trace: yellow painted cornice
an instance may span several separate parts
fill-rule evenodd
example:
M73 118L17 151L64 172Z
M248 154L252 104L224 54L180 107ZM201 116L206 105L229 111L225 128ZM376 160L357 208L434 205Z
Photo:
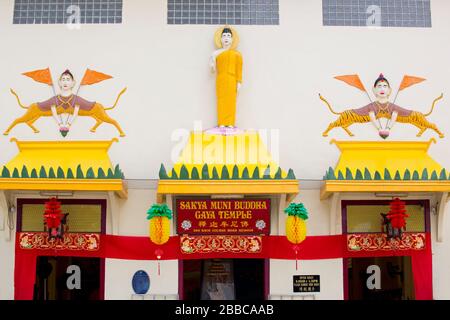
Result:
M375 150L392 150L418 150L423 152L427 152L432 143L436 143L436 139L432 138L428 141L340 141L333 139L330 142L330 144L334 144L338 147L341 152L352 151Z
M325 177L326 179L321 189L321 199L326 199L334 192L350 192L354 193L365 192L388 192L392 193L399 192L450 192L450 181L446 170L427 153L432 143L436 143L435 138L428 141L339 141L333 140L329 143L336 145L341 153L339 160L335 168L328 171Z
M20 152L23 152L29 150L59 150L57 151L66 150L93 150L103 152L107 152L114 142L120 141L116 138L110 140L102 141L104 140L80 141L20 141L14 137L10 139L10 142L15 142Z
M218 195L241 194L245 195L256 194L287 194L290 202L299 192L299 185L298 180L210 180L206 181L198 180L160 180L159 182L157 191L158 195L165 195L169 194L176 195Z
M53 179L31 178L2 178L0 181L0 190L22 190L45 191L113 191L121 198L126 199L128 195L126 183L120 179Z
M240 194L244 195L259 194L286 194L289 202L299 193L299 183L292 170L284 171L273 159L265 144L257 131L244 131L233 135L212 134L203 132L192 132L186 144L172 170L166 171L165 166L161 167L157 194L160 201L166 195L231 195Z
M107 141L22 141L12 138L10 142L15 142L19 150L18 154L1 168L10 174L0 176L0 190L69 191L113 191L123 198L127 198L127 187L122 178L122 174L119 168L113 168L108 154L108 150L114 142L118 142L117 138ZM77 168L81 172L78 177ZM51 171L55 176L50 176ZM33 178L32 171L35 174ZM69 174L69 170L73 177Z
M229 136L217 134L211 134L203 132L191 132L189 139L178 160L173 167L179 177L182 166L185 166L190 173L194 167L200 172L204 164L208 164L208 172L211 177L215 168L220 176L223 166L226 166L230 174L235 165L238 169L239 175L241 175L246 167L251 177L255 168L258 168L261 176L262 176L267 167L270 167L270 175L274 176L280 166L272 159L272 156L257 131L246 131L239 134ZM282 179L288 174L283 170L281 170Z
M321 189L321 199L325 199L335 192L349 192L353 193L376 192L402 193L403 192L450 192L450 181L429 180L427 181L409 181L393 180L361 181L355 180L351 181L345 180L326 180Z
M60 166L65 173L70 168L75 174L76 168L80 165L84 173L90 168L96 171L101 167L106 173L109 169L113 169L108 153L109 149L113 143L118 141L117 137L109 141L20 141L13 137L10 141L16 143L19 153L5 165L11 172L16 168L20 172L25 165L30 173L33 169L40 170L41 166L47 169L52 168L55 170Z
M412 173L417 170L420 175L425 168L430 173L435 170L438 174L442 170L442 166L433 159L427 152L432 143L436 143L435 138L425 142L417 141L339 141L333 140L329 143L335 144L341 152L339 160L334 170L337 177L339 170L345 176L347 167L355 177L357 169L364 173L366 167L373 176L377 171L383 176L385 169L389 171L393 178L397 171L403 176L406 169Z

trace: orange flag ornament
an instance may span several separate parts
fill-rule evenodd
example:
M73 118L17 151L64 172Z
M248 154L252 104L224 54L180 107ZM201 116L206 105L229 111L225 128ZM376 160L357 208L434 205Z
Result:
M413 76L405 75L400 85L399 91L400 91L413 85L417 84L426 80L427 79Z
M366 90L359 77L359 76L355 74L356 75L349 75L335 76L334 78L338 80L342 81L364 92L366 92Z
M90 85L95 84L108 79L113 78L112 76L96 71L88 69L87 69L81 82L80 85Z
M43 69L27 72L21 74L29 77L38 82L46 84L51 86L53 83L49 67L45 69Z

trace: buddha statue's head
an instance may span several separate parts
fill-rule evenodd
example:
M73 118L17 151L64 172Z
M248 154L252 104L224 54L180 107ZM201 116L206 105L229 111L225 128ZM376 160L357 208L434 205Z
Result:
M376 80L373 87L373 92L375 96L377 101L381 101L386 102L389 97L392 91L392 90L388 81L384 76L383 74L380 74L378 78Z
M76 83L76 82L72 73L67 69L61 75L58 82L59 84L59 86L62 92L71 92Z
M232 47L231 46L233 42L233 37L232 30L229 28L225 27L222 32L221 37L221 39L222 47L226 49L230 47Z

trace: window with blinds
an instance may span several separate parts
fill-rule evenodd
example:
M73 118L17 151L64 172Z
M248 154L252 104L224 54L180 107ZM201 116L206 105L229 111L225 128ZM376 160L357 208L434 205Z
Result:
M389 212L389 204L378 205L360 204L349 204L344 206L346 214L344 217L344 221L346 221L346 226L347 233L373 233L382 232L382 218L380 212L385 214ZM419 204L407 204L406 205L407 214L410 216L406 220L406 232L426 232L426 218L424 206Z
M96 204L89 200L89 203L83 203L82 200L77 200L77 203L68 203L63 200L58 200L62 202L61 207L63 214L68 213L67 224L68 228L67 232L78 233L102 233L102 228L104 215L106 203L105 201L99 200ZM19 222L20 231L25 232L44 232L44 202L47 200L43 200L38 203L25 203L18 204L19 214L21 213L21 217Z
M13 24L105 24L118 24L122 23L122 14L123 0L15 0L14 7Z
M279 25L279 0L167 0L167 24L205 24L209 25L213 24L248 25Z
M401 27L432 28L430 0L322 0L323 26L330 26L387 27Z

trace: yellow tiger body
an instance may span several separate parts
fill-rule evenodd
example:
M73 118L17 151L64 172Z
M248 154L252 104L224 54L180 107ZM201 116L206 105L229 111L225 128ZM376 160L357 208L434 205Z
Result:
M306 221L296 216L288 216L286 222L286 236L288 240L289 241L294 244L298 244L305 240L307 228L306 227Z
M323 133L324 137L328 136L329 131L337 127L340 127L347 132L350 136L354 136L352 132L347 128L356 123L367 123L371 121L370 116L365 114L363 115L358 114L353 110L346 110L339 113L335 112L327 100L319 94L319 98L324 102L333 114L339 115L337 120L329 124L328 128ZM428 129L434 130L442 139L444 135L436 126L425 118L433 112L436 102L443 98L443 94L442 94L434 100L431 107L431 110L426 114L420 113L422 112L413 111L407 116L402 116L398 115L395 122L410 124L416 126L420 130L416 136L419 137ZM391 119L392 114L389 112L385 112L381 111L376 114L376 119L384 118L387 119Z
M153 217L149 222L149 232L151 241L156 244L160 245L165 243L169 240L170 236L170 220L166 217Z
M396 120L397 122L402 123L408 123L413 125L420 129L419 134L418 132L417 137L419 137L428 129L434 130L439 136L440 138L444 138L444 134L438 129L436 125L430 122L426 119L425 115L419 112L415 111L413 111L409 116L405 117L398 116Z
M33 125L35 121L42 117L51 117L52 113L51 110L45 111L40 109L38 103L33 103L28 107L23 105L15 91L11 89L11 93L15 96L20 107L27 109L26 113L12 122L12 123L3 134L7 136L15 126L21 123L27 124L35 133L41 132ZM90 132L95 132L100 125L105 122L114 125L119 132L121 137L124 137L125 135L118 122L110 117L105 111L115 108L121 96L126 91L125 87L119 94L114 105L110 108L106 108L102 105L98 103L95 103L91 110L84 110L80 109L78 115L93 118L97 123L91 128ZM57 115L65 113L74 115L74 108L72 107L65 109L61 105L56 108Z
M339 114L339 118L335 121L330 124L327 129L322 135L326 137L333 128L340 127L346 131L350 136L355 135L349 131L348 127L356 123L367 123L371 121L369 115L359 115L352 110L347 110ZM430 122L426 119L425 115L421 113L413 110L409 116L398 116L396 120L397 122L411 124L415 126L420 129L419 133L416 135L419 137L428 129L434 130L437 134L438 132L440 138L444 138L444 134L438 129L436 125ZM383 113L381 112L376 115L376 119L384 118L391 119L391 113Z

